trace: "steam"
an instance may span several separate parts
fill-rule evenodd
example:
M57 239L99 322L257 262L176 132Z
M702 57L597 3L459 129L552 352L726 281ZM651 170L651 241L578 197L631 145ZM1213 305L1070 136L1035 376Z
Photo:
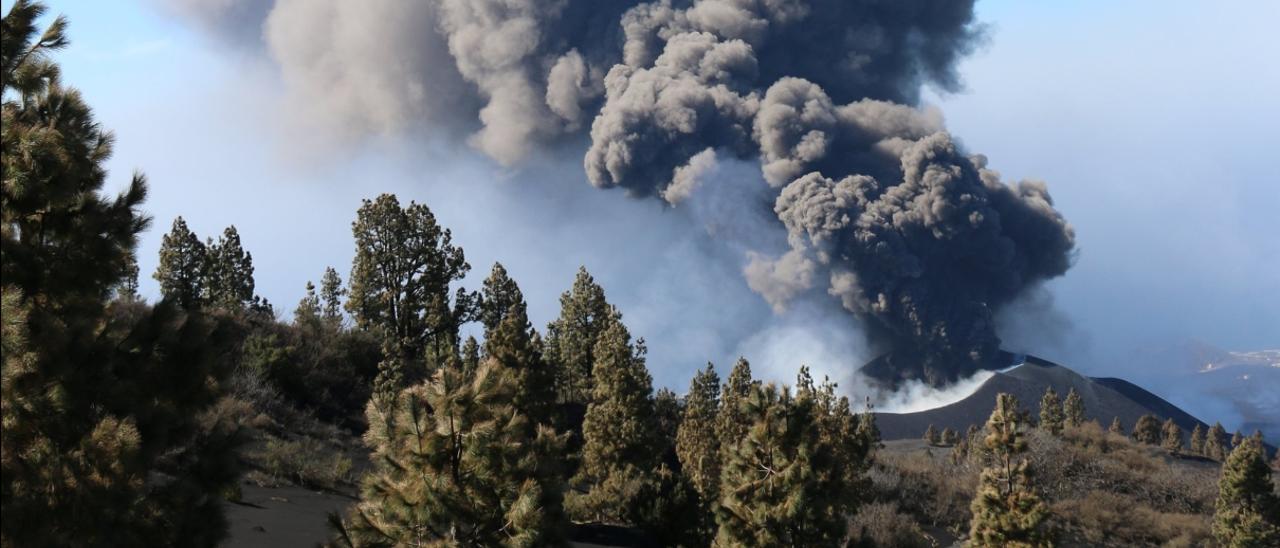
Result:
M395 1L277 0L266 9L227 10L225 0L182 0L179 12L198 19L205 28L226 30L225 18L263 15L262 28L262 44L299 106L349 136L410 131L461 138L502 165L515 166L534 155L550 158L586 142L581 165L590 184L692 211L709 233L740 253L746 283L779 314L792 314L797 304L823 298L866 326L870 347L894 353L892 384L914 379L940 387L998 362L997 312L1038 283L1065 273L1071 262L1075 236L1040 181L1006 182L947 132L939 111L917 107L922 84L952 91L960 86L954 65L983 38L970 1L732 0L435 0L413 3ZM854 351L810 357L843 371ZM758 340L795 340L785 329ZM792 368L799 349L820 346L797 341L789 360ZM823 320L851 335L857 326Z

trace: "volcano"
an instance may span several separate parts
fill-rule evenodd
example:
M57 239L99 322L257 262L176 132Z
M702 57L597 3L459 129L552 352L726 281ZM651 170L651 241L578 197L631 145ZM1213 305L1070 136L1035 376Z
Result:
M1087 419L1094 420L1105 426L1116 417L1129 431L1141 416L1148 414L1155 415L1161 421L1171 419L1181 427L1186 437L1198 425L1207 430L1207 424L1165 400L1141 387L1122 379L1084 376L1064 366L1033 356L1002 352L1000 362L990 369L998 370L972 394L962 400L935 408L909 413L876 413L877 423L883 440L919 438L931 423L939 430L947 427L962 433L971 425L983 426L995 405L996 396L1001 393L1013 394L1025 409L1038 414L1040 398L1050 386L1063 397L1073 388L1083 398ZM861 370L867 375L882 382L894 379L886 376L894 364L890 358L882 357L869 363Z

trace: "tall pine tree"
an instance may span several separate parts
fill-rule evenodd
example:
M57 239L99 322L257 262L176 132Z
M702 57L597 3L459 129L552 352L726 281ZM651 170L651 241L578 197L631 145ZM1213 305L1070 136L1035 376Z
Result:
M1061 434L1064 426L1065 416L1060 398L1050 386L1044 394L1040 402L1040 427L1048 431L1056 436Z
M1063 409L1065 416L1066 425L1073 427L1079 427L1086 419L1086 411L1083 399L1073 386L1069 392L1063 403Z
M725 451L732 444L743 437L750 425L749 418L743 415L742 406L744 401L751 395L753 390L760 383L752 378L752 374L748 360L741 356L736 362L725 382L721 392L721 403L716 428L720 447Z
M1203 427L1200 423L1197 423L1191 435L1189 451L1193 455L1203 456L1205 451L1205 431Z
M684 416L677 435L676 447L682 467L708 509L718 500L718 486L720 475L719 439L715 432L720 403L720 380L712 364L708 363L706 367L694 376L685 400Z
M1226 432L1222 425L1216 422L1209 430L1205 444L1205 456L1211 459L1224 462L1229 452L1227 448L1227 437Z
M499 263L495 263L488 278L485 279L478 300L478 316L486 334L496 329L513 305L525 303L524 298L516 282L510 278L505 268Z
M1182 430L1170 417L1164 423L1161 430L1161 444L1164 449L1172 454L1177 454L1181 452L1183 447Z
M443 365L457 353L459 326L473 315L474 297L460 289L451 301L450 284L463 278L470 268L460 247L453 245L451 231L440 226L428 206L412 202L404 208L393 194L382 194L374 200L365 200L357 212L357 219L352 225L356 248L349 285L346 306L360 329L377 331L391 343L391 348L408 368L405 372L411 382L427 372L413 365L425 362L429 369Z
M592 370L595 362L594 349L609 320L610 308L603 290L594 280L584 267L580 267L570 290L560 296L561 315L547 326L546 351L548 360L556 369L557 389L559 401L586 405L590 399L592 392Z
M107 300L131 274L137 237L150 223L138 210L146 197L145 179L139 174L113 199L102 192L113 141L75 89L64 86L50 53L66 45L67 20L59 17L40 34L36 23L45 10L41 4L17 0L0 23L0 164L3 181L0 185L0 315L3 319L0 389L0 472L4 479L0 495L0 546L215 546L225 534L226 521L219 493L235 484L237 425L220 403L220 387L228 372L229 333L221 324L197 313L186 314L168 300L152 308L138 302Z
M254 270L251 254L243 249L238 232L234 226L227 227L216 242L212 240L206 244L208 265L205 269L206 279L204 285L206 302L211 306L230 311L242 310L254 302Z
M341 301L346 292L342 285L342 281L337 271L331 267L327 267L321 279L321 284L318 302L320 315L322 319L335 329L341 327L343 319L342 314L342 305Z
M987 435L983 442L989 460L981 475L978 491L971 505L973 515L969 540L971 545L983 547L1021 547L1050 546L1050 540L1044 529L1044 523L1048 515L1047 505L1036 495L1029 462L1019 456L1027 451L1024 423L1017 399L1010 394L1002 393L997 396L996 407L986 425Z
M537 424L552 424L555 399L554 372L543 358L537 334L528 320L523 299L513 302L493 330L488 333L484 345L486 359L495 360L513 372L516 382L516 391L513 402L517 410Z
M629 334L616 310L611 310L605 328L592 352L595 362L592 372L593 389L583 425L584 445L582 451L582 465L577 479L588 491L571 505L578 519L624 524L636 522L641 492L652 479L651 474L658 466L652 382L645 365L643 347L633 347Z
M188 309L202 305L205 301L208 262L206 245L202 243L197 235L189 229L184 219L179 216L174 221L170 232L162 238L158 266L153 276L159 283L161 295L165 298L171 300Z

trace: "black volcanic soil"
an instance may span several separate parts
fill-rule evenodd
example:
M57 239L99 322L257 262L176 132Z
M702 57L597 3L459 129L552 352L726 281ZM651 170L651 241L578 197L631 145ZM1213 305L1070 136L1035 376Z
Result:
M354 498L346 494L321 492L293 486L279 487L260 487L253 485L242 485L241 502L227 503L227 514L230 524L230 536L225 546L241 548L310 547L332 539L332 533L328 527L327 517L330 512L342 512L354 502Z
M1016 396L1024 408L1036 415L1039 410L1039 400L1049 386L1064 397L1072 387L1083 397L1087 418L1096 420L1105 427L1117 416L1128 432L1141 415L1152 414L1162 419L1172 418L1188 435L1197 424L1207 427L1204 423L1161 398L1124 380L1110 378L1096 379L1083 376L1067 368L1029 355L1024 364L1008 371L996 373L968 398L948 405L916 413L877 413L877 424L884 440L919 438L931 423L940 430L949 427L961 433L971 425L982 427L994 407L997 393L1010 393Z

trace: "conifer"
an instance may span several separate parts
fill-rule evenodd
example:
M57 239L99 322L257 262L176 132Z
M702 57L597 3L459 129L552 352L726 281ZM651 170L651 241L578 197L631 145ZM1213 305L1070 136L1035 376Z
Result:
M941 442L940 435L934 424L930 423L922 436L923 441L928 445L933 446L939 445Z
M1183 446L1182 429L1174 422L1172 418L1168 418L1162 426L1162 447L1171 454L1179 454L1182 450Z
M468 336L462 346L460 353L460 360L464 373L470 375L478 368L480 361L480 349L478 341L472 336Z
M254 270L251 254L243 249L238 231L233 225L226 229L216 242L211 240L205 245L207 252L204 256L208 263L204 269L206 278L203 284L205 304L224 310L233 311L242 310L254 302Z
M610 307L601 288L584 267L579 267L572 288L560 296L561 315L547 326L546 351L548 361L556 370L558 401L586 404L592 393L592 371L595 360L593 353L599 337L607 325Z
M294 311L294 321L295 325L304 326L311 326L318 325L320 321L320 302L316 293L316 289L313 283L308 281L305 286L305 295L299 302Z
M749 362L745 358L739 357L726 380L721 392L721 403L716 428L720 446L723 450L742 438L749 426L748 418L742 414L743 401L750 396L754 387L759 385L759 381L753 380Z
M1065 415L1066 425L1073 427L1079 427L1086 419L1086 412L1083 399L1073 386L1064 401L1063 406L1063 411Z
M947 446L954 446L958 440L958 434L949 427L943 429L941 436L941 444Z
M1260 442L1250 439L1242 441L1242 445L1233 451L1223 466L1216 503L1212 531L1220 545L1228 547L1268 547L1280 545L1280 500L1275 493L1270 472L1265 461L1265 453Z
M1224 462L1229 451L1226 447L1227 439L1225 430L1220 423L1216 422L1208 432L1205 444L1205 456L1211 459Z
M1239 446L1243 439L1241 432L1237 429L1233 434L1231 440L1231 444L1230 446L1232 451Z
M319 301L321 317L334 329L341 327L343 319L342 314L342 304L341 300L347 291L342 286L342 281L337 271L331 267L327 267L321 279Z
M1197 423L1191 435L1189 449L1191 454L1199 456L1205 455L1205 449L1206 442L1205 431L1200 423Z
M1109 432L1116 435L1122 436L1126 435L1122 424L1118 416L1115 416L1108 429Z
M1155 416L1150 414L1147 414L1140 417L1135 424L1132 435L1134 440L1140 443L1151 445L1155 445L1161 442L1161 435L1160 424Z
M694 376L685 401L684 416L677 434L676 447L682 469L699 495L709 513L718 497L718 486L720 475L719 439L715 432L720 403L720 380L712 364L708 363L706 367Z
M367 410L370 425L364 439L373 449L374 470L364 478L361 498L346 520L330 516L340 543L349 546L432 545L461 546L539 546L563 544L566 522L561 506L562 490L558 464L565 440L547 426L535 426L512 405L516 391L514 373L494 360L487 360L471 377L452 367L442 368L426 383L404 389L380 406L371 402Z
M654 399L655 437L656 435L655 449L661 460L679 469L676 451L676 439L683 415L683 407L677 395L670 389L663 387L655 392Z
M516 390L513 403L518 411L526 416L536 424L551 424L555 400L554 383L554 372L544 361L540 347L536 341L536 334L527 318L525 303L521 300L512 304L499 323L488 335L484 344L484 353L487 359L496 360L515 374Z
M206 246L188 227L184 219L180 216L174 220L171 231L162 238L158 266L153 276L159 283L161 295L177 303L185 309L190 309L200 306L205 302L208 260Z
M230 366L231 335L223 323L195 312L185 313L168 300L152 307L140 302L107 299L133 276L135 244L151 220L139 211L147 194L145 178L137 173L114 198L103 193L114 137L99 125L78 91L64 85L50 53L67 45L67 19L58 16L41 34L36 24L45 10L43 4L16 0L0 22L0 245L0 320L3 324L0 350L0 477L0 546L215 546L225 537L226 519L220 493L234 485L239 473L234 453L239 442L238 425L219 393Z
M971 505L973 515L969 540L971 545L983 547L1030 547L1051 545L1048 535L1044 530L1044 523L1048 516L1048 508L1035 492L1030 465L1025 458L1018 457L1027 451L1024 420L1015 397L1001 392L997 397L996 407L986 425L987 433L984 443L989 460L981 475L978 491Z
M575 518L610 523L624 524L637 522L642 492L653 479L652 474L658 467L652 381L645 365L642 345L634 346L618 312L612 309L605 327L592 353L595 363L592 371L593 389L583 425L582 465L575 481L585 485L588 493L573 497L571 508Z
M345 306L360 329L377 332L388 340L405 365L426 362L428 368L439 367L457 353L459 325L472 317L474 296L461 290L451 299L450 284L463 278L470 268L460 247L453 245L451 230L439 226L434 215L426 205L412 202L404 208L393 194L382 194L374 200L364 200L352 228L356 248ZM415 368L404 371L413 379L422 378L427 372Z
M1064 426L1065 416L1062 403L1059 397L1052 387L1048 387L1040 402L1040 427L1056 436L1061 434Z
M494 263L490 275L484 280L478 301L478 316L486 334L496 329L512 306L518 303L525 303L524 298L516 282L508 276L506 269L499 263Z
M721 483L722 503L717 510L718 527L715 542L716 546L831 546L844 541L847 527L847 517L857 501L855 485L842 467L853 463L843 461L838 443L858 441L831 439L823 434L821 403L816 392L798 391L794 398L785 387L750 385L750 394L740 404L741 414L749 420L750 426L742 438L734 442L726 453Z

